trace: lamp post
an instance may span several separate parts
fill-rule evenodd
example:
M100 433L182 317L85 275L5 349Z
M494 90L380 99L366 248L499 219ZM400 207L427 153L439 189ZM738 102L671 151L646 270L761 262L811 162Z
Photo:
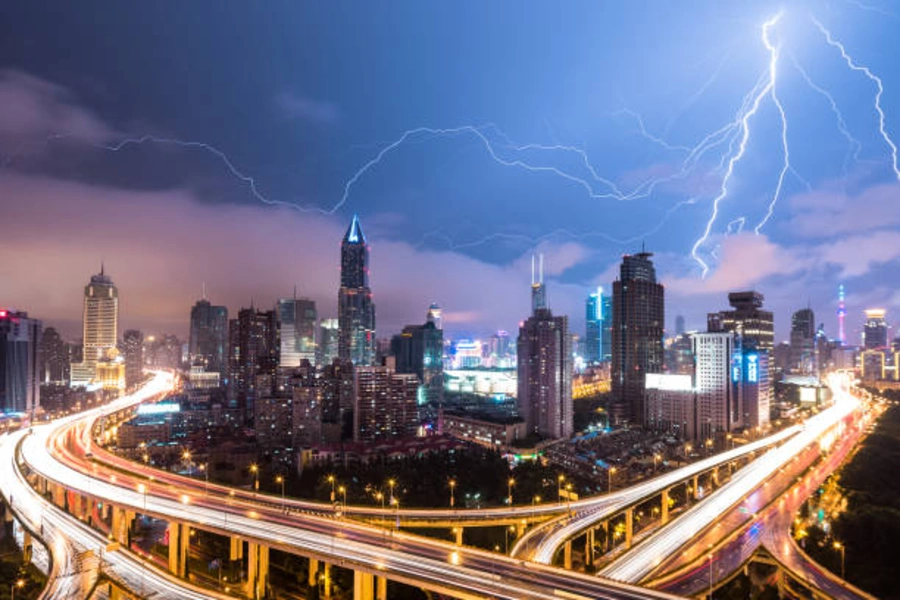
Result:
M533 508L532 513L533 521L536 517L536 506L539 502L540 504L541 499L540 495L535 495L532 500L532 506Z
M147 488L145 484L139 483L137 487L137 491L143 495L143 508L146 514L147 502Z
M25 586L25 580L20 579L10 586L11 591L10 596L11 596L11 600L15 600L15 592L16 588L21 589Z
M658 470L658 463L661 457L659 453L654 453L654 472L655 474Z
M384 525L384 520L385 498L384 493L380 491L375 494L375 498L380 501L381 507L381 522L382 528Z
M506 530L505 534L505 554L509 554L509 536L510 532L515 533L516 530L514 525L509 525Z
M201 463L198 467L204 474L204 478L205 482L204 487L204 496L208 495L209 476L208 473L208 463Z
M193 464L191 460L191 452L187 449L183 451L182 456L183 459L186 463L188 470L188 475L193 477Z
M330 475L326 478L331 485L330 501L334 504L335 498L335 479L334 475Z
M343 509L346 510L347 501L346 498L346 487L342 485L338 488L338 491L342 494L343 505Z
M396 481L392 478L388 480L388 484L390 491L389 502L392 506L394 503L394 488L396 484Z
M455 504L455 495L456 479L450 479L448 483L450 491L450 508L454 508Z
M285 508L285 479L283 475L278 475L275 479L276 483L280 484L281 488L281 496L282 510L286 509Z
M616 467L612 466L608 468L608 493L612 493L612 476L616 471Z
M255 496L259 489L259 480L258 476L259 472L259 467L255 463L250 465L249 470L253 474L254 478L254 494Z
M558 503L562 504L562 485L565 480L565 476L564 474L560 474L557 479L558 483Z
M512 506L513 502L512 489L515 484L515 479L511 477L508 480L508 495L507 497L508 505Z
M841 558L841 579L845 579L845 546L840 542L835 542L833 547L840 552Z

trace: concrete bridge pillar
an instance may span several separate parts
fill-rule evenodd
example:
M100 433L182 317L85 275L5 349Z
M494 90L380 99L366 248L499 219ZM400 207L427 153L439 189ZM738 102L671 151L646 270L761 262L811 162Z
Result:
M711 481L717 488L719 485L719 470L718 466L717 466L712 469L711 474Z
M353 600L374 600L374 576L371 574L363 572L358 570L354 570L354 587Z
M229 561L234 561L239 560L243 558L243 541L238 537L230 537Z
M594 562L594 551L593 551L595 540L595 530L591 528L587 530L585 537L585 549L584 553L585 559L585 566L593 566Z
M168 528L168 561L169 571L173 574L179 577L184 577L186 573L189 539L189 533L187 525L174 522L170 522Z
M269 569L269 550L268 546L260 545L249 541L248 546L247 596L255 600L265 597L267 588Z
M379 576L375 578L375 600L388 600L387 591L387 578Z
M661 524L664 525L668 522L669 518L669 497L670 487L663 490L661 497Z
M695 475L692 480L693 490L693 499L696 500L699 498L699 475Z
M53 504L61 509L65 510L66 506L66 501L65 497L66 493L64 488L58 484L52 482L50 485Z
M318 560L310 557L309 561L307 582L307 586L311 588L317 585L318 581L318 575L317 577L318 567Z
M572 566L572 541L570 540L565 543L563 553L563 565L566 570L571 570Z
M609 550L610 541L609 530L609 522L610 521L606 520L601 523L601 527L603 528L604 532L604 536L603 553L606 554Z
M332 587L331 576L331 567L330 563L323 563L323 592L322 597L326 599L331 598Z
M32 557L33 545L33 540L31 535L28 530L23 528L23 554L25 562L30 562Z
M626 549L630 549L632 547L633 529L633 525L634 509L630 508L625 511L625 539Z

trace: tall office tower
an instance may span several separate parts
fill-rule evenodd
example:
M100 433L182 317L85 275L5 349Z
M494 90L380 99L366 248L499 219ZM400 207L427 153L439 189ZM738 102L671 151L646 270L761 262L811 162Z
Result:
M840 346L842 346L846 343L845 332L845 318L846 314L844 286L840 283L838 290L838 307L837 311L838 323L838 341Z
M391 340L391 354L396 358L396 373L411 373L417 376L421 385L421 393L419 397L419 404L433 403L440 404L443 400L443 331L437 328L433 321L429 320L423 325L407 325L400 334L393 336Z
M867 350L872 350L888 348L888 325L885 318L886 312L884 309L866 309L865 314L866 318L864 326L864 348Z
M573 361L572 354L572 338L568 331L568 318L564 316L554 317L549 309L541 303L533 304L533 313L520 327L517 344L518 384L517 402L520 417L525 421L527 434L536 433L545 438L569 438L573 435L574 418L572 394Z
M316 347L315 338L317 318L316 304L313 300L297 297L289 299L280 299L277 305L280 333L280 367L298 367L304 359L315 365L316 357Z
M353 413L354 423L354 442L375 442L412 437L416 435L419 422L417 400L418 378L412 374L398 374L387 366L356 367L355 405Z
M230 321L229 382L231 389L231 398L248 419L254 415L254 402L255 398L272 393L278 362L279 346L277 332L277 319L275 311L260 311L252 307L240 309L237 318Z
M632 424L643 425L645 418L645 374L650 373L662 373L664 358L663 336L664 332L664 287L657 282L651 253L643 251L635 255L624 255L620 270L620 276L613 284L612 307L612 341L611 360L613 411L616 420L628 419Z
M343 360L349 360L358 366L373 364L376 355L375 320L375 308L369 283L369 250L359 222L358 215L354 215L341 244L341 284L338 296L339 344L339 357Z
M40 383L54 385L68 385L70 364L68 345L54 328L48 326L43 332L41 339L41 356L42 360L40 374Z
M790 339L790 368L795 374L812 375L817 372L816 355L816 337L815 318L812 309L806 308L793 312Z
M197 364L203 366L206 371L219 373L221 381L225 379L228 369L227 351L228 347L228 312L227 307L213 305L204 297L191 308L190 323L189 358L191 365Z
M586 303L586 329L584 341L584 357L586 362L590 364L596 364L601 362L603 350L602 346L603 336L603 299L604 297L602 287L598 287L597 292L589 294Z
M338 319L323 319L319 325L319 340L317 346L316 364L320 366L329 365L339 357L339 326Z
M131 388L142 380L143 376L143 333L137 330L126 330L123 335L123 351L125 366L125 384L126 388Z
M432 303L428 309L427 318L427 322L434 323L436 328L440 330L442 329L442 311L440 307L437 303Z
M72 387L86 385L95 379L97 362L107 355L107 351L117 347L118 292L110 277L105 274L105 269L101 265L101 273L92 276L90 282L84 289L83 332L83 362L72 365L71 376Z
M695 364L694 384L696 397L696 439L714 439L717 434L730 431L741 423L742 415L740 377L739 372L733 372L734 362L741 352L740 337L731 332L699 333L691 334Z
M771 377L769 373L769 354L750 348L744 348L739 356L742 363L740 371L740 380L741 424L745 429L758 431L767 427L770 421L770 405L774 390L771 385ZM733 364L732 371L732 381L738 376Z
M605 294L602 298L601 304L603 317L601 337L601 362L611 363L612 357L612 328L613 324L612 313L612 299L609 294Z
M532 276L531 291L532 311L533 313L539 309L547 308L546 289L543 280L543 254L540 254L538 259L537 278L535 268L535 256L532 254Z
M40 320L28 318L27 312L0 309L0 412L12 412L25 413L33 416L35 411L40 405L40 348L42 325Z
M764 298L762 294L754 291L730 292L728 298L733 310L708 314L708 332L715 332L730 331L741 335L743 347L752 347L765 352L770 356L774 346L774 324L773 313L762 309Z

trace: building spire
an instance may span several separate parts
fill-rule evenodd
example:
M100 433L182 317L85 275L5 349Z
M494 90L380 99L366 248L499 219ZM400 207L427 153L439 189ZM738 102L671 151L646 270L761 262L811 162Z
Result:
M350 224L344 238L344 242L354 244L360 243L365 244L366 240L360 225L358 214L354 213Z
M100 273L101 277L105 275L105 261L101 260L101 269Z
M205 282L203 282L202 285L202 297L201 299L205 301L208 300L207 291Z

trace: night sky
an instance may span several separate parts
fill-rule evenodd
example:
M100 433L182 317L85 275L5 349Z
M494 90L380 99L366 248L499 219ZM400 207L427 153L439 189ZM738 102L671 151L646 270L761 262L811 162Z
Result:
M727 307L726 292L751 287L763 292L776 314L777 338L786 338L791 311L809 305L834 337L837 285L846 286L849 342L857 341L863 308L879 306L899 315L900 187L891 145L900 137L900 17L891 2L659 2L215 2L114 2L4 3L0 17L0 304L25 310L73 337L79 336L82 288L103 260L121 293L120 327L186 335L189 310L205 283L214 304L267 306L293 291L314 298L323 317L336 316L340 238L357 211L370 244L379 337L422 321L432 300L441 304L452 336L514 328L528 314L531 252L545 253L549 302L555 312L570 315L574 332L583 333L584 297L598 285L610 286L622 253L652 250L667 291L667 329L681 313L690 328L705 327L705 313Z

